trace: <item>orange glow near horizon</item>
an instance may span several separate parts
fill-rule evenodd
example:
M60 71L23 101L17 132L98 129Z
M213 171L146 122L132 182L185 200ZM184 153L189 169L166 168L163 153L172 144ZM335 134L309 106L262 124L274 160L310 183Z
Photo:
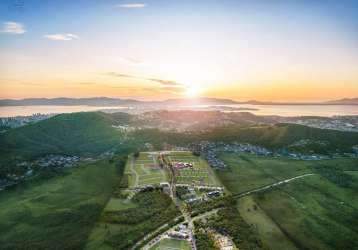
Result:
M260 1L210 1L203 4L198 1L154 1L139 8L131 9L119 8L103 0L76 4L72 1L42 1L38 3L28 3L29 11L11 12L5 3L10 0L0 2L0 13L10 19L0 23L0 99L71 97L95 97L101 96L147 100L160 100L174 98L214 97L238 100L280 101L288 102L317 101L358 97L358 51L357 14L351 6L335 1L318 5L303 1ZM56 18L49 18L55 11Z

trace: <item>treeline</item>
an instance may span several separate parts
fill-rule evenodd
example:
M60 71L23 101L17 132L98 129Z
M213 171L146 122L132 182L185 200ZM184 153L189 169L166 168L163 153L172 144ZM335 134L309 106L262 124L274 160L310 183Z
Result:
M198 250L219 250L220 248L216 246L215 241L212 237L210 237L209 233L204 230L203 230L200 228L196 228L195 231L195 240L196 246Z
M109 163L115 163L116 171L119 176L122 176L125 169L126 163L128 159L128 155L125 153L121 152L114 155L113 157L109 159Z
M355 185L357 185L352 175L345 173L343 169L336 166L335 167L323 165L318 165L313 167L313 170L317 173L331 182L341 187L346 188L351 188Z
M137 193L131 200L135 205L134 207L118 211L106 211L100 220L107 225L111 224L121 228L113 233L108 229L105 239L105 244L106 244L116 249L126 249L132 246L143 237L154 230L177 217L180 213L172 201L170 197L158 190L150 190L152 191L141 192Z
M221 234L230 236L233 240L236 246L240 249L262 249L262 243L251 227L244 221L236 207L237 207L236 200L229 196L224 199L217 199L220 203L220 209L215 216L209 217L205 222L201 221L196 221L194 225L198 228L201 228L205 230L210 229L215 231Z
M188 211L190 212L192 217L193 217L211 210L223 207L228 206L232 201L233 200L231 196L224 196L222 197L214 198L206 202L196 203L187 206Z

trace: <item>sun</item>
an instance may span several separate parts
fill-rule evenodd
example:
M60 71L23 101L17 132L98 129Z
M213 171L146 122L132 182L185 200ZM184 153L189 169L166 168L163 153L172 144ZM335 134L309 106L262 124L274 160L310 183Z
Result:
M200 94L201 90L199 87L195 86L187 86L186 91L186 96L189 98L194 98L196 97Z

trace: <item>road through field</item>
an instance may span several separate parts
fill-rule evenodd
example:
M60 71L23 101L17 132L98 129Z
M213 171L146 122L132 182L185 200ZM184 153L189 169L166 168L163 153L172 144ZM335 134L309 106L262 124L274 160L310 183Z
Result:
M134 157L131 157L131 171L134 175L135 176L135 180L134 187L138 186L139 179L139 175L138 174L135 170L135 161Z
M234 197L239 198L249 195L253 193L261 191L277 186L302 178L309 176L316 175L313 173L307 173L309 174L305 174L282 180L274 183L257 188L252 190L241 193L235 194L233 194Z

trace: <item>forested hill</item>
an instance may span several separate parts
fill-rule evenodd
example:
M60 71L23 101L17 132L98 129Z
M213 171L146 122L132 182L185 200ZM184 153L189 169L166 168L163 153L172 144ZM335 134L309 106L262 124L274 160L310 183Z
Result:
M358 133L354 132L345 132L333 130L314 128L300 125L290 124L278 124L274 125L268 125L245 127L237 127L233 126L227 127L217 128L203 136L209 140L234 141L246 142L263 146L270 148L276 148L289 147L293 150L312 151L316 153L332 153L337 151L344 152L351 152L354 145L358 145Z
M234 125L223 127L217 127L211 130L186 132L170 132L157 129L144 129L145 121L140 121L144 124L139 124L135 117L124 113L107 114L100 112L86 112L82 113L62 114L37 123L10 130L0 135L0 172L4 173L18 163L22 161L32 160L45 155L52 154L86 156L96 156L110 149L119 149L122 153L144 145L147 142L152 143L158 150L166 143L185 146L189 143L203 141L201 140L250 143L273 149L287 148L292 151L312 153L352 152L352 146L358 144L358 133L318 129L300 125L286 124L245 126L241 125ZM114 126L134 124L143 128L132 132L126 132L126 135Z
M272 149L276 149L287 148L293 151L308 153L322 153L322 154L338 152L352 152L352 146L358 145L358 133L352 132L345 132L313 128L305 126L292 124L277 124L275 125L239 126L228 126L215 128L209 131L199 132L183 133L179 134L175 132L164 132L156 129L136 131L134 137L138 140L145 142L150 142L158 146L165 142L172 144L186 145L188 143L202 141L202 140L213 141L249 143L266 147Z
M6 133L0 135L0 156L9 160L20 158L27 159L39 156L43 154L58 154L81 155L100 153L111 148L119 144L121 140L121 133L111 125L129 124L130 116L124 113L108 114L97 112L62 114L40 122L11 130Z

